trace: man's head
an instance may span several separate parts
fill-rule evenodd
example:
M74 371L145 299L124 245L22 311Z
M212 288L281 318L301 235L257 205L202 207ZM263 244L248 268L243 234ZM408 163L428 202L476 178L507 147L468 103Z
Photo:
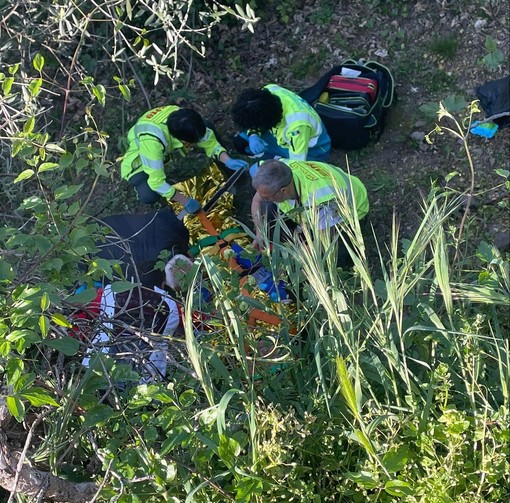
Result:
M206 132L206 126L201 116L196 111L186 108L182 108L169 115L167 122L167 126L171 135L181 141L189 143L198 143L202 137L203 138Z
M263 200L278 203L286 200L295 198L295 192L292 171L288 165L278 160L269 160L262 163L255 174L252 181L252 186Z
M241 129L249 129L262 132L265 132L276 126L282 120L283 110L281 100L266 89L255 89L251 88L242 92L238 98L232 109L232 119Z

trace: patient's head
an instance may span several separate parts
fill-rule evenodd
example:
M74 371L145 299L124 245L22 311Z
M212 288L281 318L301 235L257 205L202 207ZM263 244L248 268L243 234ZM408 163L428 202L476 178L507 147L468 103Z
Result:
M190 286L185 281L186 277L193 267L193 261L188 257L181 254L177 254L168 261L165 267L165 283L172 289L177 292L184 291Z

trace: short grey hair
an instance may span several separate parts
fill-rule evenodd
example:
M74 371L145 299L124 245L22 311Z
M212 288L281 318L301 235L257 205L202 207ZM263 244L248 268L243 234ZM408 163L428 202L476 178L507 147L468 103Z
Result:
M287 185L292 181L292 171L290 167L281 161L272 159L264 162L260 165L252 180L252 187L256 190L261 186L267 187L269 191L275 192Z

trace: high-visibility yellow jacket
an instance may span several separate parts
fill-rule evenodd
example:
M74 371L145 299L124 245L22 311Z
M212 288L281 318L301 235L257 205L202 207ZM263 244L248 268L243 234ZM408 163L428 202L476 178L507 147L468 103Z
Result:
M282 119L271 131L280 146L289 149L289 159L306 160L308 149L315 146L322 132L324 127L320 118L316 111L304 100L298 95L293 92L274 84L269 84L263 87L281 99L283 111Z
M362 183L357 177L347 174L339 168L326 163L310 161L305 162L285 159L279 159L288 165L292 171L293 180L297 194L299 200L287 200L276 204L282 213L289 213L289 217L298 222L299 217L297 211L291 211L300 208L305 210L310 207L323 205L337 202L339 196L345 195L347 206L357 209L358 219L362 219L369 211L369 203L366 189ZM342 219L342 210L345 206L341 204L337 206L339 210L339 218L332 223L340 223ZM323 225L319 222L321 228L326 228L328 224Z
M169 116L181 107L172 105L155 108L145 113L129 131L127 137L129 146L121 164L121 178L128 179L134 175L143 171L148 175L148 185L155 192L166 198L172 198L176 191L166 180L164 165L168 155L174 151L179 151L182 155L186 155L188 149L181 141L170 135L166 122ZM195 145L205 150L206 156L217 159L226 149L220 145L213 131L207 127L205 136Z

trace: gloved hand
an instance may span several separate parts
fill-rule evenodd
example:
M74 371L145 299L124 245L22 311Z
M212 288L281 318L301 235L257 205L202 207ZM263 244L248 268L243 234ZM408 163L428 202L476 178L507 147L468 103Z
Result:
M255 134L254 134L249 137L249 147L251 151L255 156L264 152L268 145L268 144L257 135Z
M238 159L229 158L225 163L226 167L234 171L236 171L240 169L245 169L248 165L249 164L245 161Z
M255 162L255 163L250 167L249 172L252 179L255 175L259 168L259 162Z
M186 203L185 202L184 209L187 213L192 214L196 213L202 209L202 208L198 200L191 198L190 197Z

